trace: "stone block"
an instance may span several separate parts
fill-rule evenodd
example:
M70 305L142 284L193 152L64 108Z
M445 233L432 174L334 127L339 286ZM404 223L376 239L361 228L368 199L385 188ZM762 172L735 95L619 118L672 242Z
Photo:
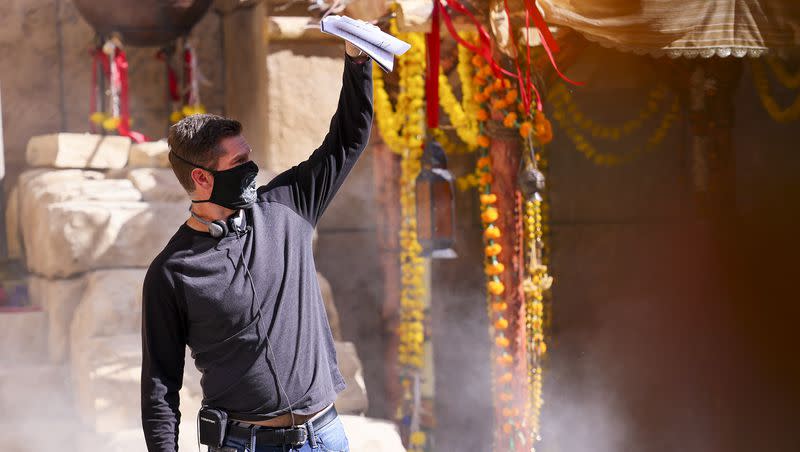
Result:
M63 170L36 169L26 171L20 175L18 184L19 188L19 207L23 213L20 222L24 223L36 220L30 217L30 213L38 207L51 203L66 201L138 201L142 199L141 193L136 189L131 181L123 179L108 179L102 172L73 169Z
M348 340L358 345L358 353L363 359L363 371L368 393L377 394L383 391L383 379L384 339L382 334L377 334L382 328L381 312L382 294L376 281L381 281L382 275L377 254L376 235L374 231L353 232L343 231L333 233L320 229L319 247L316 261L318 270L331 281L335 294L336 306L339 316L342 330ZM391 408L381 406L386 402L379 397L370 401L374 412L390 412ZM347 261L347 265L340 264Z
M63 363L69 355L69 332L74 313L83 295L86 284L86 280L82 277L67 279L51 279L35 276L31 276L29 280L29 292L33 306L40 306L47 314L47 350L50 361L54 363Z
M164 139L157 141L131 144L129 161L127 166L134 167L170 168L169 158L168 160L169 148L167 143Z
M54 218L50 214L51 206L60 202L75 202L89 205L96 201L105 201L111 203L118 201L128 202L139 201L142 195L129 180L106 179L102 172L72 169L62 170L33 169L21 174L18 181L19 226L29 268L35 268L38 272L42 270L41 266L31 264L43 253L54 260L48 264L54 268L61 266L69 268L72 263L68 260L60 261L67 255L59 255L57 249L52 249L47 241L50 235L38 235L47 228L41 222L59 221L48 226L59 234L65 233L61 227L73 219L64 217ZM41 276L56 277L67 277L75 272L40 272ZM77 237L82 237L94 231L80 231Z
M328 281L321 273L317 272L317 277L326 311L329 324L331 329L332 335L335 340L342 340L341 328L340 325L338 312L335 305L331 286Z
M36 215L36 221L23 230L29 270L42 276L53 278L63 278L94 269L129 267L147 267L186 218L185 205L169 203L119 202L85 202L69 201L50 204L41 207Z
M141 339L139 334L130 334L108 337L89 338L78 348L73 350L71 362L71 371L75 400L79 417L92 430L98 432L111 432L141 426L140 415Z
M343 425L348 437L350 450L355 451L386 452L405 452L400 435L395 424L389 421L371 418L355 415L340 415Z
M138 332L141 327L141 291L146 269L118 269L114 270L100 270L91 272L85 275L85 289L71 322L70 335L73 346L77 346L89 337L106 336L113 336L123 334L132 334Z
M322 216L318 226L321 233L328 231L345 230L370 230L375 228L376 224L378 206L376 200L376 190L372 167L373 166L371 150L368 146L340 188Z
M338 395L336 402L337 410L342 413L351 414L362 414L366 412L368 407L368 399L363 374L361 362L356 352L355 345L351 342L335 342L337 357L339 368L348 387Z
M109 444L103 449L123 452L138 451L147 452L141 432L140 404L141 338L139 333L102 338L94 338L86 342L86 346L80 350L72 361L72 380L81 419L91 432L77 438L78 450L91 450L90 444ZM179 450L190 450L196 447L196 417L202 402L202 393L200 387L200 374L194 366L187 347L183 386L180 392L180 407L182 418L180 423ZM127 392L132 394L122 395L114 392ZM100 357L110 351L114 353Z
M306 159L322 142L329 128L331 118L336 109L340 90L344 56L341 45L337 42L324 46L317 43L277 42L270 45L270 52L267 57L268 87L268 116L269 144L266 151L266 166L271 170L280 172ZM297 93L304 93L299 100Z
M45 361L47 356L47 342L46 338L47 324L47 314L43 311L36 309L25 309L20 311L0 312L0 368L8 366L29 363L41 363Z
M123 167L127 164L130 148L130 138L118 136L104 136L92 134L62 133L35 136L29 140L26 150L26 160L28 165L37 167L78 168L106 169Z
M131 181L134 187L141 192L143 200L149 202L174 202L189 203L189 197L186 191L179 182L173 172L171 168L136 168L128 171L127 175L127 179Z

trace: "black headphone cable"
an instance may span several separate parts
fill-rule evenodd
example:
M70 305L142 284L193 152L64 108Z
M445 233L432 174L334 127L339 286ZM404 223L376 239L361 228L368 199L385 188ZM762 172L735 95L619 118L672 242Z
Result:
M245 261L244 262L243 250L244 244L241 242L240 251L240 261L242 264L248 277L253 294L253 297L251 303L251 310L257 299L257 292L255 287L253 278ZM295 427L295 420L293 410L293 404L283 386L280 378L277 374L277 366L275 366L276 378L276 383L286 399L291 420L291 425ZM273 365L277 364L274 352L271 346L271 342L267 331L265 335L268 350L268 354L272 354L272 358ZM258 323L256 326L258 331L262 319L261 306L258 306L257 314L259 318ZM239 229L235 229L237 240L240 242L241 237ZM252 227L248 225L245 229L245 233L252 231ZM268 355L267 359L270 359Z

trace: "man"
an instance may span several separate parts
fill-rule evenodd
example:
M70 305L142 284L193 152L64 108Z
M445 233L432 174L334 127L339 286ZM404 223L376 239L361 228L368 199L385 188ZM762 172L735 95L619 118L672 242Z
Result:
M342 92L328 133L320 147L307 160L281 174L265 186L255 188L256 167L238 121L211 115L192 115L173 125L169 132L170 160L176 176L192 198L190 216L151 264L144 281L142 330L143 350L142 377L142 423L149 452L176 452L180 417L178 392L182 384L185 349L187 345L202 376L203 406L228 414L222 447L211 446L210 450L239 451L327 450L346 451L349 444L332 404L345 383L338 369L334 345L318 285L311 245L314 227L368 142L373 114L371 65L359 49L347 43Z

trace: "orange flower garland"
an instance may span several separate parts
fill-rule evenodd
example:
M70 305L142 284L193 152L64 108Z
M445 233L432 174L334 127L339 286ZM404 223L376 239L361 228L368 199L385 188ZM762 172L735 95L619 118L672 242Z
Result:
M472 98L481 104L475 113L479 126L477 141L479 154L474 175L470 175L478 182L486 260L483 267L486 277L487 305L490 322L490 333L494 343L492 351L494 365L492 369L495 403L499 418L495 450L518 450L520 436L525 436L524 447L532 450L539 438L540 431L539 420L542 404L542 362L545 353L543 297L552 280L543 264L529 269L529 279L523 284L525 317L521 320L525 325L525 339L528 372L527 389L528 396L523 406L515 396L515 389L519 383L514 381L516 357L511 353L512 339L516 333L509 330L514 313L509 312L509 304L504 300L510 288L503 286L502 277L506 269L500 258L505 251L498 242L503 233L496 223L505 213L496 208L497 195L492 192L493 177L491 172L492 160L489 151L492 140L486 129L486 122L496 118L504 127L517 130L521 139L541 147L551 142L553 137L552 124L542 111L535 111L530 115L524 109L518 92L508 80L495 79L491 70L479 56L472 59L477 69L472 81L476 92ZM540 199L528 201L523 212L529 257L542 250L545 230L543 217L546 206ZM546 162L540 162L542 169Z
M486 259L484 268L487 279L486 283L488 315L491 320L490 335L494 336L493 360L496 364L493 368L495 386L493 390L500 415L505 419L500 428L504 434L509 434L513 431L512 419L518 417L519 409L515 407L512 388L513 376L511 369L514 363L514 359L510 352L511 340L505 333L510 323L506 317L509 307L503 297L506 292L506 288L500 279L506 268L499 260L499 256L504 252L502 246L496 242L503 234L496 223L502 214L496 207L497 196L492 190L493 178L491 172L492 159L489 154L492 139L485 133L485 123L491 116L485 105L488 100L510 86L506 81L495 80L490 83L491 71L481 58L472 58L478 69L474 82L481 91L475 94L475 100L484 104L476 113L479 123L480 133L477 139L479 158L476 163L476 173L479 183L481 211L481 219L484 226L485 255ZM517 98L512 97L493 101L491 106L505 108ZM516 113L508 122L507 126L516 126Z

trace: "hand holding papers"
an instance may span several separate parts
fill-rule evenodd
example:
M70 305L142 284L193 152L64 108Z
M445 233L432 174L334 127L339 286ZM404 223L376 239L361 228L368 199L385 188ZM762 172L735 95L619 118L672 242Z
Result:
M395 55L401 55L411 48L410 44L400 40L391 35L384 32L376 26L344 16L331 15L322 19L320 26L321 31L345 39L358 47L366 53L386 72L392 72Z

